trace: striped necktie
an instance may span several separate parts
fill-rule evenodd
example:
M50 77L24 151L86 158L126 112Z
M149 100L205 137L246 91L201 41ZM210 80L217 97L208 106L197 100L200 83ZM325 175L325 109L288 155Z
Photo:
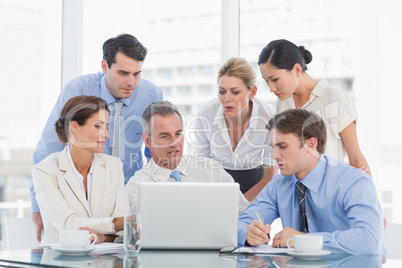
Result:
M114 124L113 139L113 143L112 156L114 156L120 158L120 115L123 103L120 101L115 101L114 104L115 111L114 118Z
M306 198L305 191L307 187L304 185L299 181L296 184L297 197L299 206L300 222L300 231L305 233L309 233L308 226L306 213L305 204Z

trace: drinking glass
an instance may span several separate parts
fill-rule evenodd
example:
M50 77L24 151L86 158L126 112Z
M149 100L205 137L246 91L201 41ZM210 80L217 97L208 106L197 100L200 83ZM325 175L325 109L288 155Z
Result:
M133 213L129 212L131 213L125 213L124 220L124 248L126 253L130 254L134 254L139 252L141 248L141 217L140 213L137 212Z
M141 260L139 255L137 254L132 254L134 255L129 254L125 254L123 261L123 268L141 268Z

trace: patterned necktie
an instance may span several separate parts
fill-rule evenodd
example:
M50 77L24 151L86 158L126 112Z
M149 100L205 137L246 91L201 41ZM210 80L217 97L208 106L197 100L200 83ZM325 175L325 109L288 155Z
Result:
M305 193L306 187L307 186L303 185L299 180L296 184L297 197L299 206L300 222L300 231L305 233L309 233L308 226L306 214L305 203L306 197Z
M113 139L113 143L112 156L119 157L120 159L120 116L121 110L123 103L120 101L115 101L114 104L115 111L114 118L114 126Z
M181 182L180 171L176 170L175 170L169 175L177 181L175 182Z

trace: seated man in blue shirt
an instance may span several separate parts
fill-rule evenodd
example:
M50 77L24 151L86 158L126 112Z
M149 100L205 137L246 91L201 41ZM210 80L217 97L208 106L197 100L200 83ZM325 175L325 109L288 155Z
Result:
M364 171L344 164L336 160L323 155L326 141L326 125L319 116L303 109L291 109L278 114L268 122L267 128L271 133L270 143L274 148L274 158L277 162L280 172L260 193L252 204L240 215L239 222L238 240L240 244L246 244L254 246L269 242L268 234L271 228L270 224L264 224L257 220L255 211L260 213L265 223L271 223L277 218L281 218L284 229L274 236L272 246L285 246L288 239L296 235L311 234L323 236L324 244L323 248L334 253L363 254L379 254L382 249L383 217L373 181Z
M125 184L133 174L143 166L143 160L141 152L141 147L143 143L142 134L141 117L146 107L152 103L163 99L162 90L151 82L141 78L142 66L147 54L147 49L133 36L129 34L122 34L104 41L103 48L102 72L80 76L67 83L61 92L44 128L40 139L33 155L35 165L52 153L62 151L65 146L58 138L54 129L55 122L60 116L61 109L70 98L80 95L90 95L100 97L106 101L110 108L109 128L110 138L106 141L104 153L119 157L123 164ZM33 183L31 183L30 193L32 217L38 228L37 233L37 240L41 240L42 221L35 195Z

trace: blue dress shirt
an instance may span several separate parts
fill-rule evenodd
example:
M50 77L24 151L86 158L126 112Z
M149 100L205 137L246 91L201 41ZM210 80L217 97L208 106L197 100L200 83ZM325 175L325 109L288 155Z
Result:
M324 242L324 248L335 253L362 254L379 254L382 249L383 217L382 210L378 200L373 180L364 171L349 166L321 154L320 160L314 168L302 181L306 188L306 209L309 233L323 236ZM295 175L291 176L283 176L279 173L260 193L252 204L240 215L238 237L239 244L244 244L247 238L246 234L247 226L256 219L255 212L259 211L265 223L271 224L276 218L281 218L283 226L299 230L300 223L296 189L295 184L298 180Z
M121 127L120 136L121 146L120 150L126 184L136 171L142 168L143 162L141 151L141 147L143 143L142 136L143 129L141 123L141 118L144 111L151 103L158 101L163 100L162 90L149 81L141 78L130 98L122 99L123 105L121 112ZM54 125L56 121L60 116L60 112L65 103L72 97L80 95L90 95L97 96L103 99L108 103L110 112L109 121L109 131L110 137L106 142L104 153L110 155L112 154L114 126L114 106L112 103L116 100L107 89L105 81L105 76L102 72L80 76L72 80L65 86L52 110L33 155L34 164L38 163L52 153L64 150L65 144L59 141ZM32 212L39 212L39 208L36 200L33 184L31 179L30 196ZM145 156L150 157L148 149Z

